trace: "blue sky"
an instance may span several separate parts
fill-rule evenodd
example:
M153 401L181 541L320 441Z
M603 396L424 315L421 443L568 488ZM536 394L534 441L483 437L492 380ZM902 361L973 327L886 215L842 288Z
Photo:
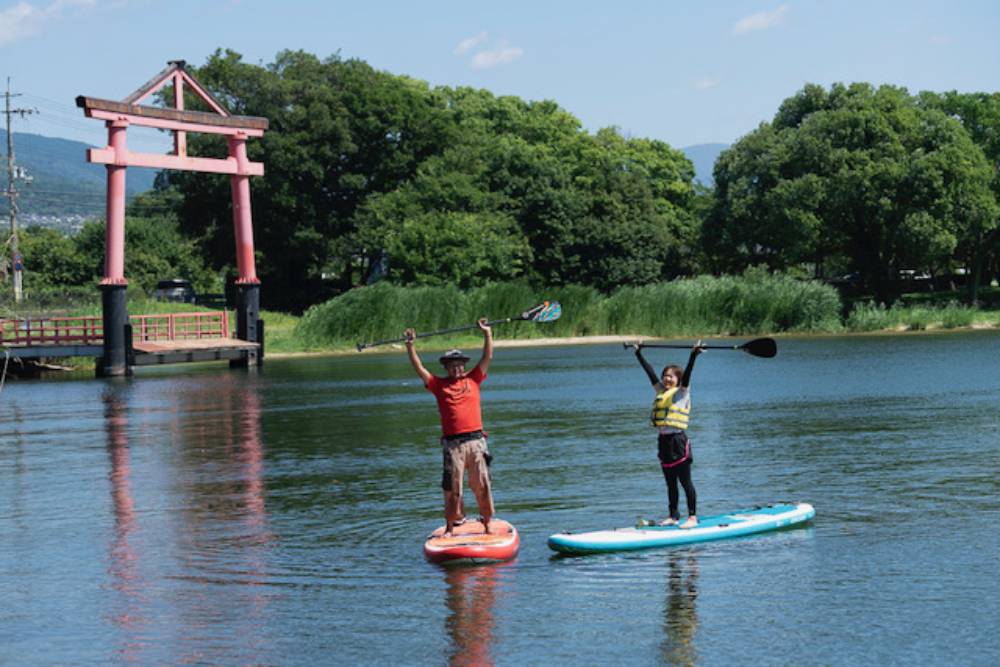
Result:
M618 1L505 0L501 2L403 1L209 0L0 0L0 86L10 77L17 104L41 112L16 122L14 130L104 144L101 123L85 120L73 101L78 94L121 100L175 58L200 65L215 48L232 48L251 63L268 64L282 49L301 49L322 57L338 52L344 57L362 59L378 69L422 79L433 85L472 86L531 100L552 99L579 118L589 131L614 124L628 135L662 139L679 148L701 143L730 143L773 116L780 102L810 81L827 86L835 82L889 83L919 90L999 91L1000 83L1000 4L997 0L936 2L914 1ZM157 136L136 137L130 132L130 146L161 143Z

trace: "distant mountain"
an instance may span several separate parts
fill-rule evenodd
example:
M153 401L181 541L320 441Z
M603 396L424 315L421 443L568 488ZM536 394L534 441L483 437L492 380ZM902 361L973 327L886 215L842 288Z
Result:
M18 192L18 209L28 222L35 216L67 217L80 216L88 217L105 215L106 171L105 166L86 162L86 149L93 146L81 142L26 133L14 132L13 139L16 164L28 178L16 180ZM126 187L129 197L152 188L156 172L150 169L134 168L127 171ZM0 189L6 190L6 163L7 139L5 131L0 130L0 175ZM5 217L8 213L8 205L6 197L0 197L0 211Z
M693 162L696 173L695 180L701 182L702 184L710 187L714 185L713 174L714 164L720 153L729 147L729 144L713 143L707 144L700 144L682 148L681 151Z

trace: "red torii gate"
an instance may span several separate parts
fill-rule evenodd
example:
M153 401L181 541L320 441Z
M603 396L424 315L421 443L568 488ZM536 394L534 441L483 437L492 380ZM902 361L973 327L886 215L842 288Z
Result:
M129 374L125 327L128 320L125 296L127 281L124 275L125 171L128 166L230 174L238 272L237 337L250 342L261 342L262 327L259 318L259 282L255 270L249 177L264 175L263 163L248 161L245 141L250 137L261 137L268 128L267 118L230 115L218 101L185 70L185 61L177 60L121 102L78 96L76 102L88 117L105 121L109 135L107 147L87 149L87 162L107 165L106 249L104 277L101 282L104 338L104 355L98 362L97 374L108 376ZM125 134L130 125L170 130L174 137L174 151L165 155L129 152ZM186 132L200 132L225 135L228 142L228 156L225 160L187 156ZM168 84L173 84L173 109L140 104ZM185 85L212 109L214 113L184 110ZM254 352L244 361L260 363L261 358Z

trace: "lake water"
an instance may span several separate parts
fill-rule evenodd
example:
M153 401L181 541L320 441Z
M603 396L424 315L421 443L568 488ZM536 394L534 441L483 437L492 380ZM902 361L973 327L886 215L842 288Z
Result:
M818 514L808 527L691 547L575 558L555 557L545 544L552 532L613 527L665 516L666 495L647 418L652 392L634 357L615 344L498 350L483 390L484 418L491 433L497 513L520 528L520 556L505 565L443 569L422 560L421 540L442 522L437 415L432 396L421 388L402 352L319 358L270 359L259 375L212 365L141 368L131 380L7 381L0 403L0 665L549 665L553 664L716 665L1000 664L1000 335L993 331L939 335L780 339L778 357L768 360L733 351L711 350L700 358L692 381L694 474L702 516L775 501L810 501ZM687 358L683 350L650 350L654 366Z

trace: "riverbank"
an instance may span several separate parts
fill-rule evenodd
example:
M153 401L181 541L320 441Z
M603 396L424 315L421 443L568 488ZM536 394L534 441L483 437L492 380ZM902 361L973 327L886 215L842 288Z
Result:
M639 338L681 341L733 339L736 343L763 336L834 336L860 334L893 335L920 332L957 331L1000 328L1000 289L984 288L979 308L956 302L957 293L906 294L890 308L867 300L844 303L831 287L812 281L795 281L786 277L753 274L740 277L686 279L638 288L623 288L608 296L588 288L573 286L544 289L544 298L562 303L561 318L540 324L514 317L494 328L497 348L621 343ZM463 331L420 340L420 350L429 352L451 348L476 349L482 344L480 334L468 324L487 312L491 317L541 302L542 294L520 283L493 285L463 292L450 288L401 288L385 285L356 289L299 315L263 310L260 315L266 324L266 357L357 354L357 342L397 338L409 325L421 332L458 328ZM128 304L132 314L197 310L202 307L137 299ZM89 372L93 362L89 359L74 359L70 363ZM367 352L402 351L404 346L387 344Z
M726 336L713 334L679 337L661 337L635 334L637 335L599 335L513 339L494 338L495 349L582 345L621 344L642 340L648 342L657 342L675 341L679 343L688 343L700 339L707 341L733 341L735 345L758 336ZM976 323L965 327L931 326L919 329L912 329L904 326L872 331L851 331L796 333L771 333L765 335L779 341L783 338L807 338L811 339L845 337L876 336L880 337L921 335L989 330L1000 331L1000 324ZM402 343L393 343L359 352L354 348L332 348L323 350L267 352L267 357L272 359L305 357L338 356L361 354L399 353L406 351ZM481 348L481 338L464 337L460 339L452 338L420 342L419 349L423 352L437 352L456 347L472 353Z

